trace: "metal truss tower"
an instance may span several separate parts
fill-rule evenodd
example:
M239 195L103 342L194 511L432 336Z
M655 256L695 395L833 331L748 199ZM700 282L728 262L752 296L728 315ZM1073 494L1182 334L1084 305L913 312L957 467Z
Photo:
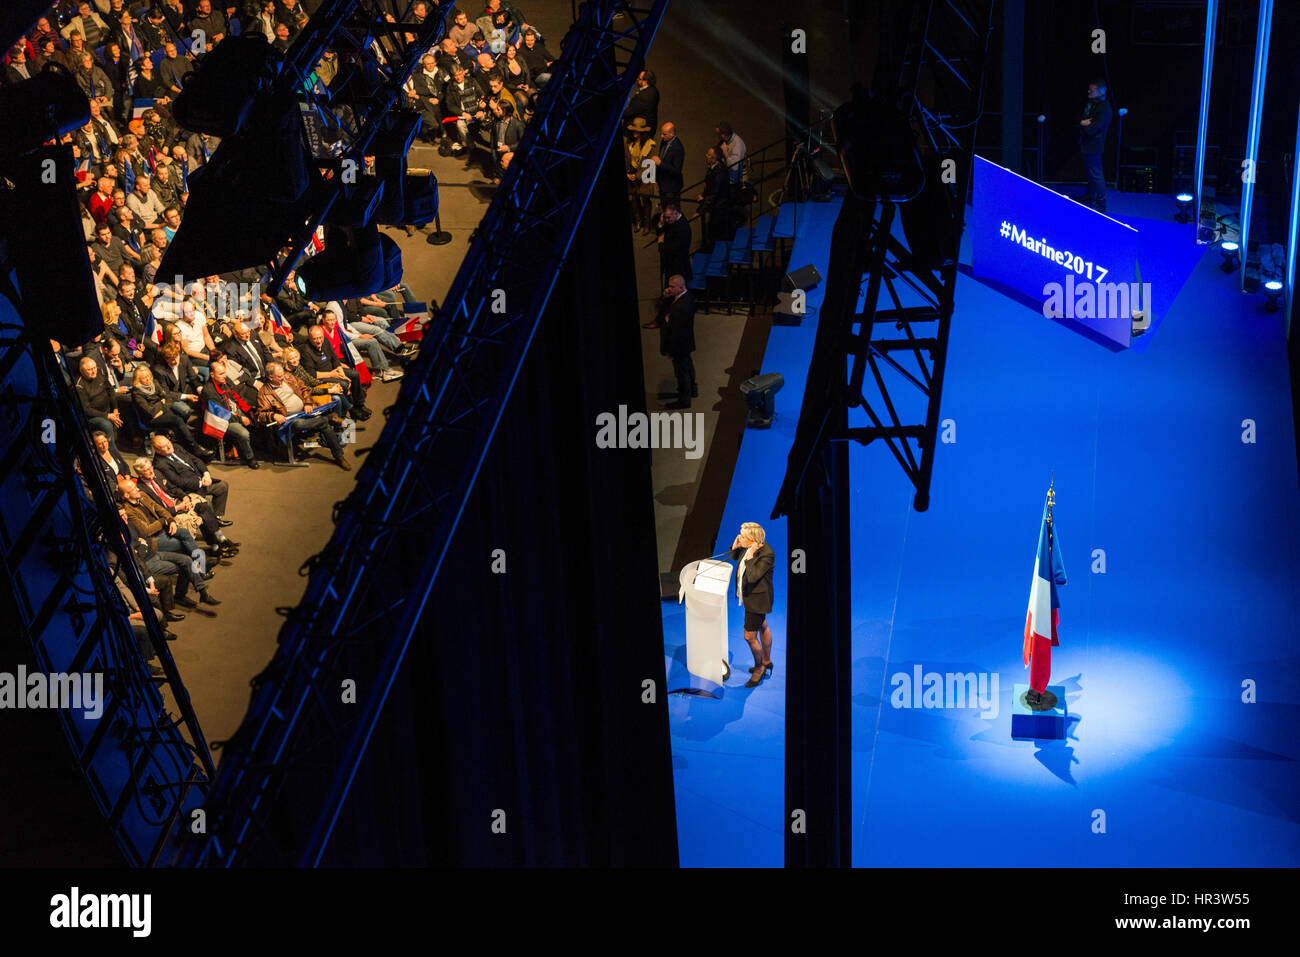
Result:
M928 508L960 245L994 0L889 0L880 4L879 54L873 89L836 113L836 131L851 186L834 229L828 276L800 418L773 518L788 516L790 544L808 555L806 574L790 575L786 792L787 814L799 808L807 816L806 834L786 836L786 864L793 866L849 866L851 853L850 520L847 442L884 442L915 488L914 508Z
M6 279L0 282L0 529L0 550L6 627L16 627L26 641L34 666L46 675L101 676L103 693L102 712L96 717L76 708L54 708L73 759L127 864L147 866L157 862L173 830L188 823L187 813L200 805L214 771L209 751L157 618L146 614L143 623L166 677L152 678L128 619L128 610L114 580L118 569L139 608L150 609L146 585L133 558L78 405L47 340L42 340L18 290ZM21 777L24 769L9 767L6 772ZM169 706L181 712L178 720L167 714Z
M426 333L420 361L407 376L384 431L359 473L355 491L338 507L336 533L311 563L306 594L281 631L277 654L256 681L251 708L227 748L207 804L210 833L190 838L180 847L178 861L184 865L320 864L430 594L600 170L618 130L622 109L668 3L654 0L644 8L613 0L592 0L582 7L511 166L472 241L442 308ZM338 688L347 678L356 682L358 704L342 706Z

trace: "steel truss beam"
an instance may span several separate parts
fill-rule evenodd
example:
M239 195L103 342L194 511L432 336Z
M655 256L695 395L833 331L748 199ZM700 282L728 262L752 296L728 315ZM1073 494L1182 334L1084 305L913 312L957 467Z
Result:
M884 442L915 488L914 507L921 512L928 507L957 271L956 253L963 227L965 203L972 170L976 123L981 109L983 69L991 26L993 0L930 0L926 3L893 5L906 27L906 42L899 44L897 87L876 92L897 97L897 105L908 116L927 177L939 177L941 196L914 219L904 221L932 239L936 232L944 237L945 256L921 255L894 233L896 217L904 206L889 197L847 197L837 228L837 241L861 245L858 254L833 256L830 268L841 275L828 278L828 306L822 309L820 322L834 325L829 334L818 336L812 366L831 379L823 395L815 395L812 375L774 518L790 513L809 465L828 441ZM841 281L858 287L858 297L843 295L831 306L829 290ZM861 408L868 424L853 423L838 412ZM893 41L882 32L882 57ZM846 423L839 428L828 425L833 418ZM936 222L921 221L937 211Z
M476 232L443 307L427 331L420 361L407 376L385 429L360 471L355 491L338 507L337 528L328 546L309 564L306 594L282 630L278 652L258 679L250 711L227 748L207 804L211 831L181 847L181 864L224 866L246 863L319 863L402 663L601 168L617 133L622 109L668 3L654 0L645 9L613 0L592 0L582 7L505 179ZM275 829L276 811L311 826L287 835ZM339 687L344 678L356 681L358 704L339 705Z
M128 864L152 866L188 812L199 805L214 771L211 756L156 615L146 614L143 621L166 678L156 684L139 652L125 604L113 581L119 567L139 608L151 609L144 581L136 565L80 411L47 340L36 340L10 325L0 339L0 407L6 425L0 432L0 550L6 599L42 673L102 674L105 700L100 718L83 722L75 710L56 709L73 758ZM169 690L182 717L176 722L167 716L162 691ZM6 280L0 294L11 303L22 304L17 291Z

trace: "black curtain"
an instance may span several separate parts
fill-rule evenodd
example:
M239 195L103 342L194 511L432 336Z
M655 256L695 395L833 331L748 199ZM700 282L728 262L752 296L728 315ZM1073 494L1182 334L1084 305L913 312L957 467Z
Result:
M598 413L646 410L632 243L627 221L621 143L614 143L463 517L407 660L404 694L389 707L365 761L330 856L458 866L564 866L677 865L677 845L649 450L599 449L594 442Z
M843 442L830 442L812 459L788 522L790 549L802 549L807 565L802 573L789 575L787 674L785 799L785 862L787 867L849 867L851 854L851 592L847 447Z

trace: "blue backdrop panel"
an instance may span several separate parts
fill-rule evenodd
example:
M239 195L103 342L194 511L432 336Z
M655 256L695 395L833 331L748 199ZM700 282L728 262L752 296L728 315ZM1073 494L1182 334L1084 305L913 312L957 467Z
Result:
M1062 315L1118 347L1128 347L1132 319L1129 312L1086 318L1072 314L1075 284L1096 290L1095 284L1133 283L1137 278L1138 230L988 161L975 156L973 202L966 233L971 245L971 264L976 277L1000 283L1019 292L1042 308L1048 283L1067 287L1065 294L1071 301L1070 310Z

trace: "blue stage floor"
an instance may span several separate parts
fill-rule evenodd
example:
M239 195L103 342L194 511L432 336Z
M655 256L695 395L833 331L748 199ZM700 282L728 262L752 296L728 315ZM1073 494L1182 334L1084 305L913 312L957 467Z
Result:
M963 275L959 281L941 416L953 420L956 441L938 448L928 513L911 511L912 488L884 446L853 447L854 865L1018 865L1030 860L1061 866L1300 865L1300 657L1296 645L1300 575L1300 508L1282 318L1263 312L1263 295L1246 297L1173 219L1170 198L1111 194L1111 213L1141 230L1141 277L1154 285L1155 326L1128 351L1111 352ZM751 657L741 635L739 607L730 606L732 675L722 700L676 696L670 704L681 861L684 866L779 866L782 862L786 570L777 562L774 676L752 691L742 688ZM1053 656L1053 684L1065 684L1071 719L1064 742L1011 740L1011 685L1028 680L1019 656L1043 495L1055 470L1056 518L1069 584L1061 589L1060 647ZM743 520L759 521L779 557L787 553L784 521L769 521L795 427L815 327L809 320L800 328L774 327L763 368L786 376L773 430L746 432L717 542L728 545ZM890 702L895 678L922 672L984 674L999 681L991 708L897 708ZM830 232L839 204L801 207L794 258L826 270ZM670 669L685 669L682 606L664 605L665 651ZM1254 422L1255 442L1243 443L1244 419ZM1102 549L1106 572L1092 571ZM1241 700L1253 681L1255 704ZM819 306L824 284L808 297Z

